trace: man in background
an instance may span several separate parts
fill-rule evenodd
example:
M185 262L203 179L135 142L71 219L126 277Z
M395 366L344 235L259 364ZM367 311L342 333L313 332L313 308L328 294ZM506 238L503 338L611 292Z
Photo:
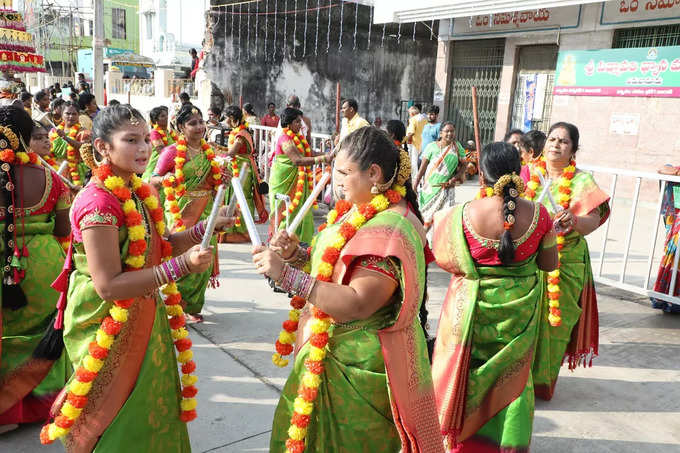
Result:
M423 126L422 137L421 150L425 150L430 143L439 139L441 124L438 120L439 111L439 107L435 105L431 105L427 111L427 123Z
M341 113L343 117L340 135L335 140L336 145L341 140L354 131L363 127L370 126L370 123L358 114L358 104L356 100L350 98L343 101L341 109Z
M280 119L278 115L276 115L275 111L276 107L273 102L269 102L267 106L268 111L262 118L261 123L263 126L274 127L278 127Z

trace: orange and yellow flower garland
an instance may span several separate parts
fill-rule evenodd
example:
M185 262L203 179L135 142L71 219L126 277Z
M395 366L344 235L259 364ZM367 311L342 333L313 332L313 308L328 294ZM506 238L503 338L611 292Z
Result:
M168 147L168 139L166 131L163 129L157 124L152 124L152 128L160 135L164 145ZM171 129L169 129L169 133L174 142L177 142L177 135L175 131Z
M75 186L81 186L82 184L77 166L78 162L78 154L73 146L68 141L66 150L69 172L71 176L71 180ZM75 139L81 127L81 126L78 122L66 131L66 135L73 140ZM55 132L51 130L49 137L52 143L59 135ZM63 121L56 127L61 130L65 130L65 125ZM50 162L50 165L55 165Z
M288 210L283 212L281 223L284 222L286 217L294 212L300 204L305 188L305 182L307 182L310 192L314 185L314 175L311 167L302 166L298 166L298 177L295 188L295 193ZM296 134L288 128L284 128L283 133L291 137L296 147L304 157L311 157L312 153L311 148L305 137L299 133ZM318 209L318 204L314 200L313 209Z
M560 272L561 252L564 246L566 231L559 231L556 239L558 250L558 268L548 274L547 280L548 284L547 288L549 303L549 311L548 318L550 325L556 327L561 325L561 312L559 308L559 300L561 296L560 285ZM571 199L571 185L576 169L574 160L572 159L569 165L564 168L558 184L558 192L557 203L565 210L569 208ZM535 182L540 180L536 173L532 171L530 180L525 193L526 198L533 200L540 183ZM540 171L545 175L547 171L545 159L542 155L540 158L535 160L532 167L536 171Z
M183 169L187 156L187 142L184 135L180 135L177 141L177 153L174 160L175 164L175 168L174 177L163 179L164 191L169 210L174 220L174 231L179 232L186 229L181 217L181 211L177 200L186 194L185 178ZM211 173L207 178L208 183L215 189L222 183L222 176L219 164L215 159L215 153L207 142L201 139L201 148L204 152L206 158L210 164Z
M68 433L85 406L93 383L104 364L115 339L128 319L128 310L135 299L114 300L109 316L105 317L96 333L96 340L89 344L89 352L77 370L59 414L52 423L43 426L40 435L41 444L48 444ZM162 289L172 335L177 352L177 361L182 364L182 394L180 419L186 423L196 418L196 376L191 374L196 369L191 348L192 344L185 326L184 314L180 304L181 296L174 282L170 282ZM102 165L94 171L95 175L104 185L122 204L129 240L128 255L125 259L126 271L135 271L144 267L147 244L145 239L146 231L142 223L142 216L138 211L132 197L132 193L122 178L114 175L109 165ZM142 182L140 178L133 174L130 183L136 196L141 199L149 211L158 233L161 238L165 232L164 214L158 199L152 192L149 185ZM163 261L172 258L172 245L162 238L162 249Z
M302 377L297 397L294 402L294 409L286 443L287 453L302 453L305 449L304 441L311 415L321 382L321 375L324 369L323 361L326 355L326 348L329 337L328 331L332 321L329 315L313 305L310 310L313 317L310 326L312 333L309 340L311 346L308 357L305 361L306 370ZM406 193L405 187L395 185L393 189L388 190L385 194L376 195L369 203L363 204L342 223L331 243L324 251L317 272L316 279L330 283L335 265L345 244L350 240L363 225L377 214L385 210L392 204L398 203ZM328 216L329 223L335 223L339 217L339 210L332 210ZM304 300L297 300L293 306L294 310L298 310L304 306ZM346 211L347 204L339 208ZM326 227L322 225L320 230Z
M229 134L228 141L228 145L230 146L234 144L237 136L241 131L247 128L247 123L242 123L237 127L232 129ZM239 179L240 173L240 169L236 158L232 157L231 163L232 171L232 176ZM241 226L241 217L240 215L236 217L234 226L237 228ZM237 209L240 209L240 205L237 203Z
M30 163L39 165L38 155L34 152L29 151L29 152L20 151L16 152L9 148L0 150L0 161L5 162L11 164L17 164L22 165Z
M480 190L476 196L475 199L480 199L490 197L494 195L494 191L492 187L489 187L485 186L481 188L480 189Z

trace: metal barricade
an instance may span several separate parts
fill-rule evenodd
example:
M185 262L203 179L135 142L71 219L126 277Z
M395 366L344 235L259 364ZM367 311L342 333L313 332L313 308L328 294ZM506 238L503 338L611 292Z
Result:
M668 183L680 183L680 176L671 176L648 172L643 172L579 164L578 169L597 175L604 175L610 178L609 190L611 213L605 224L600 228L602 237L599 249L591 243L590 248L595 281L645 296L652 297L672 303L680 305L680 296L674 296L677 279L678 266L680 259L680 252L675 251L672 275L668 291L664 294L651 289L653 267L656 261L661 261L662 257L655 261L655 256L659 243L659 228L663 198ZM660 185L660 189L653 205L640 200L642 184L650 186L649 182ZM625 231L621 250L607 252L608 243L618 241L614 237L615 233L612 228L624 226L625 223ZM617 188L621 188L618 180L622 178L634 180L632 198L622 196L617 198ZM613 225L613 216L619 213L615 205L630 203L628 219ZM643 230L649 226L645 215L639 217L638 212L645 203L649 205L646 210L654 213L649 233ZM642 247L645 248L644 237L650 238L645 255L643 248L638 255L631 254L631 245L635 242L642 242ZM610 261L614 265L618 264L620 268L617 275L603 273L606 261ZM643 272L634 274L630 272L631 266L636 264L636 269ZM622 253L621 262L617 263L617 251ZM645 198L651 199L649 192L645 191ZM635 241L642 237L642 241Z

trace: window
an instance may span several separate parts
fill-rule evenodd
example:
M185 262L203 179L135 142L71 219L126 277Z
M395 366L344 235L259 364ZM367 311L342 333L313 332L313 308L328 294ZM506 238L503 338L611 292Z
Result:
M680 24L672 24L663 26L643 27L615 30L613 48L628 48L649 47L676 46L680 45Z
M126 10L121 8L112 8L112 38L117 39L126 39Z
M146 32L146 39L150 41L153 37L153 15L148 13L145 14Z

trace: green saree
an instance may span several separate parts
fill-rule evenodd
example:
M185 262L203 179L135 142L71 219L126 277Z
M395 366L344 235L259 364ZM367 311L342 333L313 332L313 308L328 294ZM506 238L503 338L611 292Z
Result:
M180 420L180 383L169 325L163 302L156 290L152 295L136 298L129 310L128 320L115 340L103 367L94 381L85 407L68 435L61 439L68 453L139 451L154 453L176 452L181 453L191 452L186 424ZM109 225L119 226L118 235L121 260L126 256L129 243L126 226L119 225L120 212L117 216L114 209L107 213L100 202L93 201L88 206L88 200L104 200L112 205L119 202L106 190L91 184L77 196L71 215L74 224L73 256L74 270L71 274L64 320L64 343L75 369L88 353L88 346L95 338L95 333L112 306L112 302L102 300L96 292L89 270L83 245L74 230L86 226ZM147 251L145 268L159 264L161 259L160 240L154 228L144 221L149 246ZM140 200L132 196L140 213L146 209ZM54 414L58 411L62 402L58 400L53 409ZM150 218L147 211L144 218Z
M278 194L287 195L293 200L296 192L298 177L298 167L294 165L290 159L282 149L286 146L295 146L292 139L287 134L282 134L277 145L276 153L274 159L271 169L269 182L270 192L269 202L271 215L269 233L273 234L275 230L285 228L286 224L286 217L284 216L286 205L282 202L278 203L274 195ZM295 233L301 242L309 243L314 235L314 224L312 211L310 209L304 217L300 225L296 230ZM300 204L294 209L292 213L288 213L288 218L290 222L298 213L304 202L310 194L312 189L305 177ZM279 223L278 229L274 223L278 217ZM273 214L278 211L278 215Z
M470 253L463 228L463 204L451 211L442 213L435 221L433 249L438 265L453 274L442 309L433 358L433 377L440 421L449 449L456 452L517 452L528 451L531 438L534 407L534 398L531 365L539 329L544 287L539 277L535 253L527 260L510 265L488 266L476 264Z
M0 367L0 424L38 422L47 418L50 405L70 375L71 367L65 353L56 361L31 357L56 313L56 304L59 294L49 286L59 274L64 262L64 251L54 235L56 210L68 209L70 205L68 189L48 170L45 174L45 190L41 201L35 206L23 210L23 221L17 220L17 237L20 246L24 242L29 255L20 259L26 275L20 284L29 304L16 310L4 306L1 314L2 332ZM0 234L5 231L5 222L0 220ZM0 253L4 253L4 244L0 243Z
M367 319L332 325L321 385L307 431L306 452L442 452L442 444L438 429L426 343L418 318L418 310L424 287L425 264L422 239L411 223L398 213L388 211L377 215L363 226L344 248L334 270L333 282L346 284L350 277L347 270L354 258L369 255L394 258L400 264L400 284L391 304L379 310ZM310 317L308 307L300 319L294 366L285 386L275 413L269 452L284 452L297 389L305 369L304 363L310 348L305 327ZM339 222L320 233L311 252L312 276L320 264L322 255L339 228Z
M569 368L573 370L580 364L587 366L592 365L592 357L598 353L598 310L588 247L585 237L573 231L566 235L560 263L560 286L561 296L559 300L562 322L559 327L551 327L547 321L547 309L541 321L533 369L536 396L549 401L553 396L556 383L562 363L566 360ZM596 209L600 217L600 224L604 223L609 214L609 198L597 185L589 173L577 171L571 185L572 195L569 210L577 216L585 215ZM551 185L552 196L557 199L558 191L558 183ZM552 207L546 198L543 202L552 215ZM547 275L542 272L542 278L546 279Z

